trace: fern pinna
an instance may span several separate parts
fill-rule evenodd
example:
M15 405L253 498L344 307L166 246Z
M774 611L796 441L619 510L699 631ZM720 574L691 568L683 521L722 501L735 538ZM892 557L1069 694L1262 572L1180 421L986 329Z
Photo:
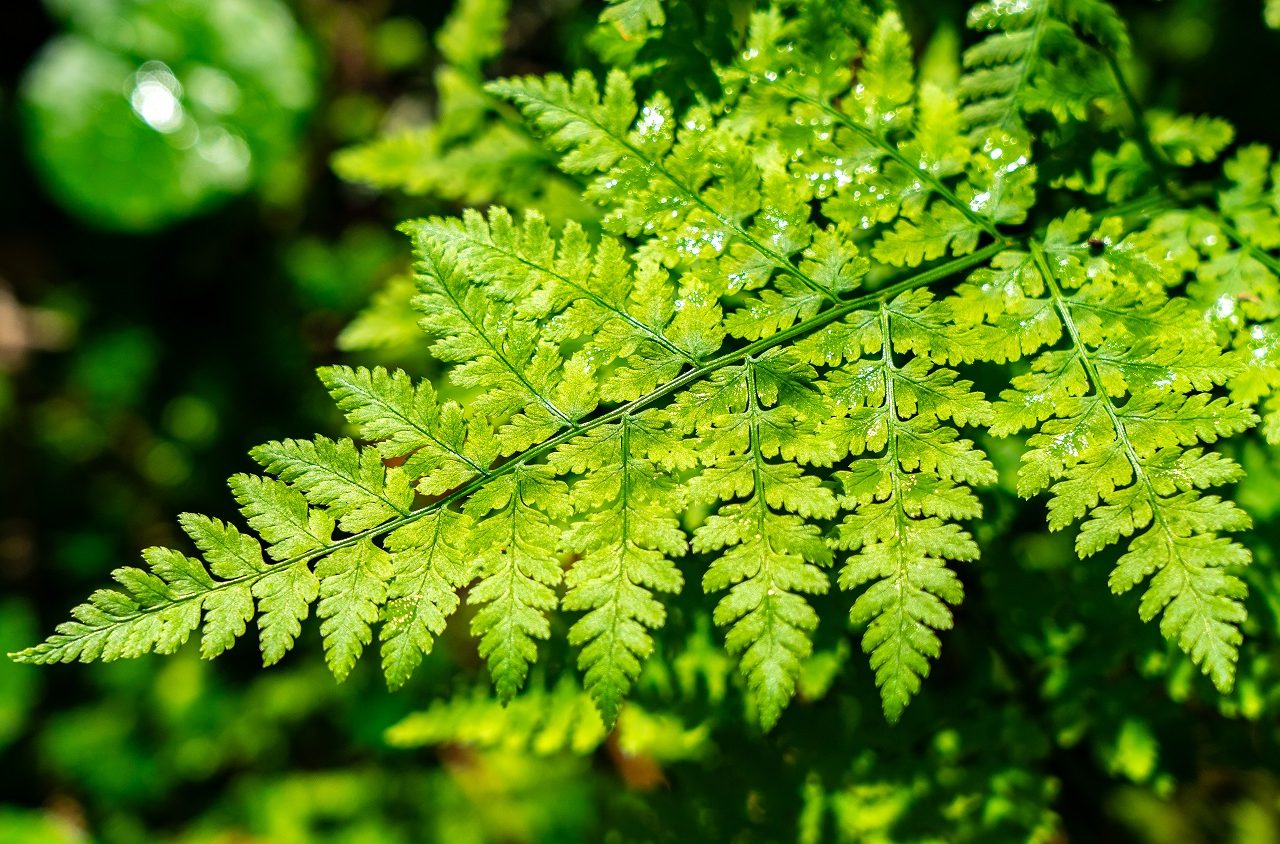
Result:
M974 7L969 23L982 34L953 72L919 69L900 15L865 4L791 1L755 11L731 60L715 64L717 99L634 93L643 68L493 81L488 94L515 106L600 213L603 229L498 208L404 223L417 259L415 309L449 380L438 386L381 368L324 367L319 376L361 439L282 440L252 451L267 473L230 481L250 531L200 515L180 520L202 557L162 548L145 551L147 569L123 568L47 641L16 656L26 662L110 659L178 648L198 628L208 658L232 646L255 618L266 663L282 658L314 605L330 666L341 680L377 635L388 684L403 685L466 598L473 632L502 701L517 695L562 611L586 691L611 725L666 621L665 598L701 585L764 727L772 726L794 694L832 583L843 592L891 721L920 689L964 594L957 566L980 558L970 527L999 473L984 452L993 437L1024 435L1018 492L1047 498L1049 529L1080 523L1075 546L1083 559L1119 545L1109 585L1118 594L1142 586L1138 608L1224 691L1232 686L1244 612L1247 515L1213 489L1240 477L1240 466L1213 445L1267 419L1265 433L1279 440L1280 197L1266 148L1241 148L1213 184L1187 186L1181 170L1215 161L1232 136L1221 120L1141 114L1123 73L1128 43L1123 23L1102 0L999 0ZM661 3L615 5L618 26L661 27Z

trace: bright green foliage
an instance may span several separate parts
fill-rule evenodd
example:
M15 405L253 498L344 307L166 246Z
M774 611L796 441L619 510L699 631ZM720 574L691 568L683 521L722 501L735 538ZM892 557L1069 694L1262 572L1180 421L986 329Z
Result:
M496 478L478 491L467 503L466 513L476 523L471 533L472 551L476 555L478 581L469 594L469 603L485 605L472 619L471 630L479 639L480 654L486 658L500 699L509 700L523 684L530 664L537 658L536 639L546 639L551 632L545 614L558 604L555 588L562 580L557 554L557 533L550 519L564 519L569 513L567 489L546 467L518 467L513 473Z
M595 405L592 383L583 366L568 370L556 344L543 336L536 321L511 310L488 289L472 284L470 276L449 243L432 238L424 229L414 231L420 264L419 295L414 304L423 312L422 327L437 338L430 350L440 360L461 364L451 371L451 379L461 387L478 391L472 407L482 418L508 420L495 434L498 454L511 454L546 439L590 411Z
M372 297L369 303L346 327L337 339L337 346L346 351L371 350L381 354L420 354L424 338L417 325L418 315L410 304L416 290L411 276L406 273L392 276Z
M564 679L547 690L537 685L508 706L499 705L483 693L436 703L431 708L408 716L387 732L389 742L402 748L448 744L483 750L519 751L542 757L567 752L584 756L598 749L610 732L591 703L593 699ZM619 749L629 756L650 756L663 762L697 758L707 753L709 734L705 726L686 726L673 716L647 712L637 707L629 707L617 724Z
M318 436L314 441L289 440L264 444L253 450L252 456L269 472L303 493L310 504L324 507L326 514L334 519L341 530L356 533L408 512L412 499L411 486L405 472L396 468L386 469L376 448L359 448L349 439L334 441Z
M697 362L719 348L723 338L719 308L712 304L686 303L677 314L673 287L666 273L650 261L635 267L621 242L606 236L594 248L582 229L570 222L558 240L552 238L546 221L533 212L518 227L506 210L494 208L488 220L476 212L465 212L461 221L436 219L410 224L410 230L452 249L488 281L488 294L512 303L517 315L536 320L558 313L552 324L534 329L550 342L584 334L585 345L573 361L578 368L607 369L598 388L601 398L610 401L631 401L676 377L684 365Z
M684 578L671 559L684 555L688 545L677 518L684 502L681 490L666 473L670 467L692 463L692 456L682 450L682 444L662 430L661 420L651 411L595 430L562 446L549 457L553 469L579 477L573 488L576 511L586 514L565 533L563 546L580 557L566 575L565 609L587 612L570 629L570 643L583 647L578 665L584 671L584 686L597 701L606 722L613 724L626 694L654 646L649 630L664 625L666 610L650 591L680 592Z
M985 423L992 417L990 405L952 370L936 366L979 358L987 332L954 328L949 308L920 289L881 303L878 310L859 311L800 343L800 352L819 364L835 366L820 384L825 395L845 412L823 429L822 438L836 442L839 456L867 457L834 475L841 487L840 509L851 511L838 526L832 545L848 553L839 578L844 590L868 586L851 608L853 622L868 625L863 641L882 691L887 717L896 720L928 671L928 659L938 657L941 644L935 631L950 628L953 619L946 605L960 603L963 587L944 561L977 559L978 548L969 535L951 520L979 517L983 508L967 486L994 483L996 472L970 441L959 439L955 426ZM911 354L904 364L896 357Z
M432 120L424 125L397 129L371 142L340 152L334 159L334 169L345 179L385 190L392 189L472 204L500 201L514 206L539 208L559 218L568 213L581 217L590 213L577 199L575 186L556 173L547 152L483 90L484 67L500 55L509 12L509 0L464 0L458 3L435 39L443 61L434 73L438 100Z
M430 654L436 637L443 632L448 618L459 606L458 590L472 580L472 570L464 539L468 535L470 524L466 516L445 509L391 532L385 543L391 554L392 575L389 583L381 633L382 667L390 687L397 688L404 684L425 655Z
M317 614L323 620L321 627L329 666L339 681L346 677L362 651L372 638L371 624L378 619L379 609L387 600L387 584L392 572L388 553L365 540L353 546L345 546L326 557L316 566L316 576L320 578Z
M562 681L550 689L534 687L508 705L497 704L488 694L478 693L470 699L465 697L439 702L427 710L410 715L388 731L388 741L396 746L413 747L449 743L472 747L529 751L539 755L549 755L566 749L582 753L596 749L606 737L607 730L588 697L570 683Z
M1248 407L1210 393L1232 375L1233 365L1185 299L1167 297L1164 287L1180 280L1173 268L1152 257L1153 245L1141 232L1118 238L1116 221L1104 221L1092 240L1103 245L1098 256L1083 241L1091 225L1088 214L1075 212L1051 224L1043 242L1032 241L1030 253L1005 253L1000 270L980 275L978 283L998 289L1022 320L1039 323L1031 336L1009 329L1001 356L1029 354L1062 338L1065 346L1038 353L1028 373L1017 376L996 405L992 432L1000 435L1034 427L1018 483L1023 496L1050 489L1049 527L1056 530L1084 517L1075 547L1083 558L1132 535L1109 580L1113 592L1124 592L1151 577L1139 609L1145 621L1161 616L1161 628L1224 690L1232 686L1243 614L1244 584L1227 569L1248 564L1250 554L1239 544L1218 534L1248 528L1250 519L1230 502L1198 490L1239 478L1239 468L1229 459L1193 446L1242 432L1257 420Z
M1119 17L1101 0L980 3L969 22L985 36L967 51L958 83L917 70L901 16L863 4L785 2L747 15L711 92L637 93L655 67L639 60L608 72L481 81L481 68L497 50L499 5L463 3L445 54L473 97L453 140L491 137L520 114L595 209L565 223L536 199L404 223L416 260L412 306L442 375L433 383L381 368L324 367L319 374L360 439L283 440L253 450L269 477L236 476L231 485L253 535L204 516L182 519L204 561L161 548L145 552L148 568L117 571L122 590L96 592L50 640L17 656L36 663L173 651L199 627L206 657L230 647L256 617L266 662L281 658L314 604L331 669L344 678L377 630L388 684L404 685L464 600L505 714L478 703L475 729L507 731L523 745L592 748L615 722L630 730L625 700L647 671L694 674L691 651L663 655L668 617L687 623L694 586L714 596L714 621L759 725L771 728L793 698L818 699L842 672L847 644L814 653L815 641L841 639L851 618L872 670L848 680L878 686L886 717L898 721L939 657L967 582L997 580L1008 560L981 550L971 530L999 473L981 449L988 437L1028 433L1016 487L1026 498L1047 491L1049 529L1081 523L1074 545L1081 559L1111 553L1113 592L1145 586L1136 608L1224 691L1232 687L1245 627L1245 547L1231 537L1250 521L1218 488L1242 475L1222 440L1243 436L1263 411L1265 432L1279 438L1280 203L1269 151L1247 146L1226 162L1223 187L1181 186L1191 165L1211 165L1232 141L1231 127L1213 118L1118 113L1136 102L1121 73L1129 41ZM651 1L611 4L605 26L652 46L685 8ZM563 629L582 680L518 698L537 660ZM356 326L369 344L404 334L409 282L397 281ZM445 706L395 733L407 744L466 738L470 715ZM443 116L411 158L412 167L449 168ZM411 179L366 149L340 165L392 183ZM851 825L876 795L853 788L831 796L833 816ZM990 772L989 787L1051 796L1051 782ZM468 202L512 197L493 185L465 195L428 173L423 188ZM586 693L601 715L598 727L566 727ZM1009 504L992 492L987 537Z
M1280 262L1273 253L1280 245L1280 182L1269 149L1256 145L1241 148L1223 167L1228 186L1217 194L1217 210L1172 211L1161 214L1151 226L1179 270L1196 274L1186 293L1205 316L1222 346L1233 349L1236 369L1228 383L1232 397L1247 404L1261 404L1263 433L1270 442L1280 442L1280 343Z
M726 502L694 532L693 550L717 556L702 578L706 592L730 591L716 606L715 623L730 627L725 640L729 652L739 657L762 724L771 727L793 695L802 663L813 649L809 638L819 619L803 595L826 592L829 583L823 569L832 557L813 521L835 514L835 495L803 467L830 465L835 455L829 440L820 437L817 424L828 412L812 382L816 374L810 367L776 352L759 358L748 357L742 366L725 368L680 396L672 414L684 431L696 437L698 458L704 468L690 489L696 500Z
M253 537L240 533L235 527L207 517L194 514L185 514L179 518L182 526L209 562L211 573L226 580L247 577L266 569L260 544ZM236 638L245 633L247 624L254 616L254 596L250 584L246 583L207 596L204 601L205 625L201 651L206 658L212 658L233 645ZM263 650L267 661L275 661L277 652L282 655L287 645L267 647L267 638L264 633ZM316 596L313 588L303 603L303 609Z
M336 366L320 369L319 375L338 404L365 439L378 442L378 453L387 460L409 454L399 473L417 479L416 487L423 495L440 495L484 472L497 455L480 449L484 439L467 439L467 427L461 407L455 402L440 403L431 384L424 381L416 384L404 371L389 372L381 367L372 370Z
M1114 9L1102 0L1027 0L1023 2L992 1L975 4L968 16L969 28L989 35L965 52L964 65L971 70L960 82L960 93L965 100L964 119L967 124L1010 132L1023 125L1025 115L1047 112L1060 122L1085 119L1091 101L1115 93L1104 59L1114 60L1128 51L1128 34ZM1102 55L1090 45L1099 45Z
M777 121L788 120L817 127L813 155L797 156L790 169L810 182L826 216L855 230L897 221L876 243L871 255L883 263L914 267L927 260L973 252L982 234L995 234L995 223L1021 223L1033 201L1034 168L1029 166L1024 141L1007 131L966 133L953 95L928 82L915 86L909 41L898 16L890 12L878 20L861 57L854 41L835 45L850 65L859 57L864 67L855 85L847 66L830 67L795 53L790 40L800 34L775 17L761 14L754 21L750 62L730 79L746 84L744 109L792 109L773 116ZM774 91L759 82L777 74L776 66L788 67ZM790 127L779 127L780 139L790 147Z

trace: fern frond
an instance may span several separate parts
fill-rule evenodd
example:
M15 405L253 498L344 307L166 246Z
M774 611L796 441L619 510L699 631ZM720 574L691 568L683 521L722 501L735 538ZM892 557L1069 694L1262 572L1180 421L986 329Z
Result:
M424 381L415 384L404 371L389 372L379 366L371 370L334 366L322 368L317 372L337 404L366 439L377 443L378 454L385 460L406 457L400 468L402 474L417 479L416 487L423 495L440 495L486 472L497 456L494 442L484 434L470 436L461 406L454 402L440 403L430 382Z
M496 702L481 689L466 697L436 702L431 708L408 716L387 731L387 742L400 748L450 744L488 749L523 750L545 755L566 751L583 754L593 752L605 740L608 731L588 696L570 682L563 680L549 689L534 688L508 704Z
M996 405L992 433L1003 434L1034 426L1019 482L1019 492L1027 496L1049 489L1049 527L1059 529L1084 518L1075 546L1083 558L1132 536L1110 577L1111 588L1119 594L1150 578L1138 611L1145 621L1161 616L1161 632L1178 644L1221 690L1232 686L1243 612L1244 583L1229 571L1250 561L1247 549L1223 535L1249 526L1249 518L1229 501L1202 494L1201 489L1238 478L1238 468L1227 458L1205 454L1197 445L1242 432L1257 421L1248 407L1210 394L1230 377L1234 367L1184 299L1169 297L1159 282L1177 283L1177 274L1161 264L1140 232L1120 240L1107 222L1093 237L1106 245L1099 256L1081 242L1089 227L1088 215L1074 213L1051 226L1044 242L1032 242L1030 256L1036 278L1028 289L1009 291L1012 300L1039 299L1029 307L1054 310L1054 326L1038 335L1046 344L1065 337L1065 348L1038 353L1029 373L1017 376Z
M450 371L450 379L462 388L480 391L472 403L472 410L483 418L507 420L496 432L498 454L511 454L545 440L595 408L595 387L584 370L567 370L557 345L542 337L538 323L496 306L497 302L484 287L473 285L455 250L447 242L428 236L422 228L407 223L403 228L414 237L416 253L420 259L418 281L420 293L414 304L424 315L421 326L436 339L430 349L439 360L459 364Z
M571 82L558 77L512 79L490 84L490 90L514 101L555 147L565 152L560 166L568 172L596 176L586 196L615 209L603 220L607 229L648 237L638 256L670 266L690 264L706 266L706 271L690 272L690 289L704 299L726 292L763 287L776 273L787 277L778 285L785 298L817 296L820 301L835 302L840 291L828 289L797 267L789 258L809 245L809 212L805 192L786 178L764 179L760 168L731 133L716 126L709 113L699 108L686 118L678 134L669 103L660 95L640 109L628 78L617 70L608 75L602 95L590 73L578 73Z
M1152 221L1151 230L1183 271L1194 274L1187 291L1222 345L1231 349L1236 367L1228 384L1233 399L1260 409L1263 435L1272 443L1280 443L1280 293L1280 259L1273 254L1280 245L1280 188L1270 150L1257 144L1242 148L1222 167L1229 185L1217 195L1217 210L1167 211Z
M1208 490L1237 479L1240 467L1210 446L1252 427L1261 408L1266 433L1280 440L1280 204L1269 154L1248 147L1230 161L1214 209L1181 206L1182 193L1137 198L1138 190L1219 155L1231 133L1215 120L1136 115L1140 135L1087 159L1066 149L1113 94L1133 100L1118 70L1128 36L1102 0L1023 0L980 4L970 22L989 36L968 52L961 101L917 71L901 16L823 3L786 4L755 12L715 91L685 110L659 92L641 102L626 71L498 80L480 91L480 67L496 51L498 26L479 22L453 55L457 138L496 137L518 109L596 209L564 225L528 202L405 223L417 261L413 283L397 282L350 333L371 343L404 336L411 301L443 377L435 385L386 368L322 367L320 377L360 439L278 440L252 451L269 476L236 475L231 486L252 534L210 517L181 519L202 558L151 548L142 568L118 570L119 589L96 592L48 641L16 656L32 663L172 652L199 629L205 657L227 650L256 617L267 664L290 649L314 603L330 668L344 678L377 632L388 685L404 685L464 600L501 703L526 686L557 609L574 615L568 635L583 682L565 695L600 712L592 742L633 711L625 708L687 576L717 597L713 618L761 725L771 727L800 688L826 689L843 658L812 654L831 567L849 599L888 719L898 719L929 673L964 592L952 564L976 559L979 546L964 524L983 515L976 491L998 478L970 431L1031 432L1018 483L1024 497L1047 491L1050 529L1081 522L1075 545L1082 558L1121 545L1110 583L1118 593L1146 584L1138 607L1222 689L1231 685L1243 618L1244 511ZM1078 209L1051 223L1032 213L1039 190L1060 186L1125 202L1095 216ZM647 44L671 6L648 2L612 6ZM1025 359L994 406L973 385L1004 377L998 366ZM450 147L440 136L422 147L448 170ZM1057 169L1044 178L1032 150ZM944 286L976 269L953 295Z
M420 353L426 339L418 327L419 316L411 304L416 288L412 278L407 274L392 276L372 297L368 305L343 329L336 342L338 348L348 352L362 350L372 351L394 359L406 359Z
M356 447L351 440L331 440L318 436L314 441L287 440L260 445L250 453L266 470L300 491L312 505L322 506L343 531L355 533L375 526L409 512L413 494L409 480L402 470L385 467L377 449Z
M293 644L319 592L319 581L309 568L294 561L266 565L258 541L219 521L189 514L182 518L183 527L207 558L207 565L170 549L152 548L143 553L149 569L121 568L113 574L123 590L99 590L72 611L73 620L59 625L56 633L43 643L16 656L25 661L40 663L120 659L151 652L170 653L182 645L205 618L203 653L211 657L229 648L245 631L250 602L256 601L264 664L277 662ZM243 475L232 478L232 487L248 522L270 544L269 551L276 558L317 554L336 547L331 538L335 525L332 515L309 509L303 495L275 480Z
M1119 202L1137 197L1148 191L1162 188L1171 168L1214 162L1234 139L1234 128L1224 120L1204 116L1174 115L1158 111L1134 115L1149 131L1149 138L1140 142L1133 139L1124 139L1116 149L1096 149L1088 163L1087 172L1076 172L1059 178L1055 184L1096 195L1102 195L1112 202Z
M439 509L392 532L383 543L391 554L392 575L387 587L387 600L382 612L381 642L382 666L390 689L398 688L407 681L423 657L431 653L435 639L444 631L448 618L460 606L458 591L474 579L473 563L467 552L471 523L467 516L448 509Z
M900 266L918 266L922 261L972 252L983 235L999 238L997 224L1022 222L1033 199L1034 171L1022 140L1007 132L964 134L955 102L932 84L916 87L908 42L899 16L891 11L880 18L862 56L862 68L855 77L832 56L815 63L790 46L794 34L785 27L771 27L771 39L762 38L753 58L739 73L749 83L777 76L776 86L749 87L744 95L748 108L780 111L798 123L819 126L817 149L791 166L812 184L826 216L857 232L884 223L870 252L878 261Z
M339 681L345 679L364 648L372 639L372 624L378 619L381 607L387 600L387 584L392 572L388 553L367 539L342 547L325 557L316 567L315 574L319 581L319 601L316 614L323 620L320 627L329 667Z
M482 64L499 56L502 50L509 9L509 0L460 0L437 33L435 40L436 45L450 65L474 74Z
M559 605L555 588L563 578L557 553L558 537L556 522L567 518L571 510L566 487L546 466L522 466L481 486L467 501L465 512L474 524L470 536L472 553L476 555L478 580L468 595L468 603L482 606L472 620L472 633L479 638L481 655L487 660L500 700L510 700L519 689L537 655L536 641L551 635L546 612Z
M267 570L261 545L254 537L240 533L234 526L209 517L188 513L179 517L180 524L207 561L210 573L217 578L231 581L252 577ZM256 615L252 585L245 583L227 589L208 593L203 601L204 625L202 633L201 653L204 658L213 658L233 646L236 640L246 632L248 622ZM268 625L264 624L263 652L269 659L277 650L283 654L283 648L271 647L272 654L267 653ZM310 596L303 603L304 609L317 595L308 582L302 585L303 593ZM206 588L212 585L212 581L197 575L196 581ZM290 641L297 635L296 629L289 637ZM266 593L271 587L265 587L262 591Z
M475 212L465 212L462 221L435 219L415 224L415 231L454 248L472 270L488 280L495 294L513 302L516 310L538 320L554 317L542 332L554 341L584 337L586 345L579 355L595 370L608 370L600 386L602 398L614 401L631 401L676 376L685 365L694 364L719 348L723 339L717 302L686 302L677 313L675 292L665 273L653 265L633 266L619 240L605 237L594 249L581 228L570 223L557 242L540 216L530 213L518 227L504 209L494 208L487 219Z

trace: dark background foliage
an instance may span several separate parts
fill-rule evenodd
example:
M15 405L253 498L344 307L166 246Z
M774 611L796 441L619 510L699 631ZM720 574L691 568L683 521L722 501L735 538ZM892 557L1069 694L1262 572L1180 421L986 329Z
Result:
M1039 511L1019 516L1010 496L989 501L983 569L964 572L970 594L942 661L901 726L885 728L863 674L839 682L855 687L789 714L767 741L732 721L717 729L712 755L647 774L609 744L586 759L472 751L456 746L410 751L387 747L382 732L407 714L476 680L464 647L393 696L366 663L340 688L325 672L313 630L283 665L263 673L249 645L209 665L190 647L175 658L43 669L0 664L0 841L231 841L600 840L610 830L674 840L791 838L815 802L813 793L854 769L853 786L828 798L833 812L873 824L903 793L933 793L936 806L897 824L895 836L940 835L966 815L965 793L982 791L984 812L1007 815L1006 831L1030 829L1045 806L1063 817L1057 840L1280 841L1280 802L1273 699L1259 721L1228 717L1192 682L1096 673L1110 641L1075 648L1069 663L1037 662L1042 603L1029 607L1022 596L1058 589L1061 603L1103 587L1103 577L1078 570L1064 538L1044 535ZM311 373L316 365L347 359L335 338L373 290L407 262L407 248L391 227L401 217L457 207L425 198L384 197L340 182L328 165L333 152L432 109L433 34L449 10L444 2L295 0L290 10L313 57L316 94L279 152L281 173L190 215L175 214L142 233L105 229L49 192L44 153L25 130L21 79L65 20L39 3L22 0L3 10L0 39L0 651L27 645L143 546L179 542L173 516L186 510L231 516L224 476L252 469L245 450L266 439L338 429L339 419ZM1280 123L1267 86L1280 39L1249 0L1120 2L1147 72L1140 82L1147 104L1228 118L1243 139L1277 143ZM516 0L504 55L489 74L561 70L596 61L581 44L599 9L567 0ZM1158 647L1127 604L1084 603L1089 636ZM903 2L911 31L960 30L966 4L953 0ZM1265 524L1275 487L1266 477L1252 488L1256 554L1269 570L1276 531ZM1002 618L996 629L974 628L973 618ZM1081 696L1055 697L1058 685L1083 689Z

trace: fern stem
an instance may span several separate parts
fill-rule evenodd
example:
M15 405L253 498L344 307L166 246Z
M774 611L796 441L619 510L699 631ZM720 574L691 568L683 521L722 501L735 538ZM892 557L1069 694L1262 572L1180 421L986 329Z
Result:
M673 380L643 396L553 437L471 480L443 497L378 526L358 532L316 550L272 564L262 571L218 581L210 589L170 601L166 608L204 598L213 592L247 583L251 585L282 570L326 556L344 548L375 539L467 498L491 481L547 455L561 444L594 428L623 420L720 369L758 355L772 348L820 328L854 311L894 297L904 292L947 278L984 262L1004 249L1004 243L993 243L977 251L900 280L858 298L841 302L786 330L761 339L686 371ZM155 611L158 607L144 607L133 613L112 618L114 624L125 623ZM101 628L88 631L81 639L96 635ZM37 649L33 648L10 656L18 658Z
M969 204L964 202L933 173L911 162L897 146L855 122L842 112L825 102L779 82L777 87L799 100L819 109L872 145L877 147L899 164L927 182L939 196L957 209L971 222L980 227L998 241L1008 241L990 220L976 213Z
M400 518L343 539L325 549L282 562L277 565L288 565L318 557L346 544L353 544L361 539L380 536L429 513L467 497L489 481L548 454L562 443L596 427L613 423L646 409L664 398L726 366L734 364L816 330L854 311L951 276L984 262L1005 249L1004 244L990 244L983 249L915 274L860 297L842 302L786 330L753 342L686 371L676 378L645 395L580 425L578 429L563 432L490 470L487 475L474 479L451 493Z
M1162 506L1163 501L1157 492L1128 435L1127 429L1106 389L1086 344L1083 340L1071 312L1071 302L1065 295L1049 265L1043 250L1038 242L1031 241L1031 252L1076 351L1091 388L1112 425L1119 443L1131 467L1135 482L1141 485L1151 508L1151 518L1165 536L1170 552L1170 560L1176 560L1184 572L1190 567L1177 551L1177 537L1166 519ZM1206 605L1205 597L1191 583L1191 578L1187 577L1188 590L1202 608Z

